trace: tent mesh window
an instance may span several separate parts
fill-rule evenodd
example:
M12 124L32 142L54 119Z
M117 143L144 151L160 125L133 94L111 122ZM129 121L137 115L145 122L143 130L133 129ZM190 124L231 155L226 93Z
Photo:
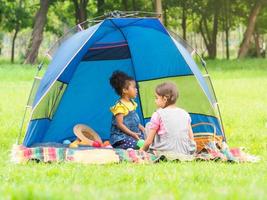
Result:
M32 107L34 99L36 94L41 81L41 78L37 76L34 78L34 79L31 90L28 100L27 105L28 107Z
M32 117L32 119L40 119L47 118L52 119L55 112L67 86L67 84L65 84L59 81L56 81L52 88L51 88L47 94L41 101L37 106L33 112Z

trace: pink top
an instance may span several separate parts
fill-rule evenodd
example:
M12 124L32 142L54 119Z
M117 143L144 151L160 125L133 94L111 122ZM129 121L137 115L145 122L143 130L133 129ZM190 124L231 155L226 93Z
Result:
M157 134L160 135L165 134L166 132L166 128L165 130L164 125L159 114L156 112L154 112L151 118L150 123L151 121L150 128L151 129L156 130Z

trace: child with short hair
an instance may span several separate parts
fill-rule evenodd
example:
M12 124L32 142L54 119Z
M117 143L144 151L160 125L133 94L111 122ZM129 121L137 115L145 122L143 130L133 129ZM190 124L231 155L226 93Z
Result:
M149 131L146 133L147 137L144 146L140 149L146 151L149 149L151 150L168 151L184 154L188 155L193 154L196 149L196 145L193 139L193 134L191 124L191 119L189 114L184 110L176 106L175 104L178 97L178 91L175 84L170 82L166 82L157 86L155 90L155 102L158 108L158 110L152 114L151 120L148 126Z
M136 83L135 83L134 79L123 72L119 71L115 71L110 78L110 84L114 89L116 93L121 97L112 108L111 106L111 111L113 115L112 120L110 142L113 147L116 148L129 149L127 148L137 149L137 141L144 138L143 132L145 131L144 127L140 124L140 120L136 111L137 105L133 100L137 95Z

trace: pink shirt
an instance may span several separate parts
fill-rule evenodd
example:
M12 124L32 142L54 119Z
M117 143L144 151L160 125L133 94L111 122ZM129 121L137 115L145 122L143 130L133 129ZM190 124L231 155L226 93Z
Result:
M154 112L151 118L150 123L151 121L150 128L151 129L156 130L157 134L160 135L161 135L166 133L166 129L165 131L164 125L161 119L159 114L156 112Z

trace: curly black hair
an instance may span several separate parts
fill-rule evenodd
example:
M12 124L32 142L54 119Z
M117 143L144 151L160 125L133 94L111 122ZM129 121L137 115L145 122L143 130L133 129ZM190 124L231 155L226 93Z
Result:
M111 85L114 89L116 93L120 96L122 96L122 92L125 87L127 89L129 87L129 83L130 81L134 81L134 79L126 74L126 73L117 70L116 72L115 70L109 80Z

